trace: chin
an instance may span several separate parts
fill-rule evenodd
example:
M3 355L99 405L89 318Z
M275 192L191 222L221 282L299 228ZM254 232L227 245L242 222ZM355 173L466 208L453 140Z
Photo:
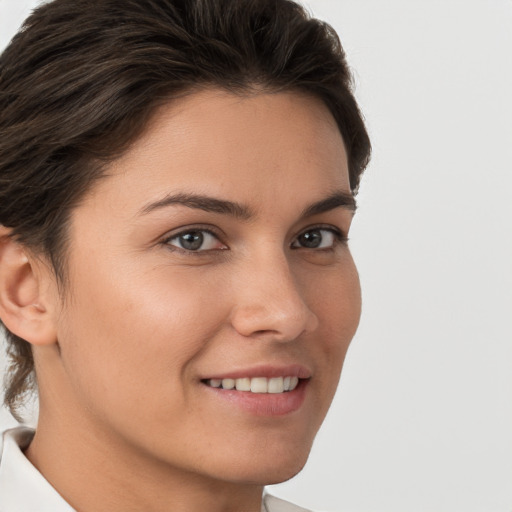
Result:
M296 476L304 467L307 461L310 449L306 451L293 451L270 454L267 452L262 452L244 461L233 464L235 471L231 476L235 481L258 485L270 485L284 482Z
M307 458L299 465L293 468L284 468L280 470L271 472L272 471L267 472L264 478L261 482L261 485L270 485L282 483L287 481L296 476L304 467L306 463Z

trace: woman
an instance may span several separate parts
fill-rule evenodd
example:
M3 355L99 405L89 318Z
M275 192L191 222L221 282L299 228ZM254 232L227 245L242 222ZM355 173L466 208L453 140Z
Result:
M225 0L55 0L37 9L0 58L0 225L0 316L6 331L12 363L5 398L13 413L37 380L40 414L36 432L21 427L5 432L0 467L0 511L26 511L260 511L302 510L262 493L264 485L288 480L302 468L336 389L345 354L360 317L359 280L347 243L360 176L369 159L370 144L350 87L350 77L337 36L328 25L310 18L299 5L286 0L229 1Z

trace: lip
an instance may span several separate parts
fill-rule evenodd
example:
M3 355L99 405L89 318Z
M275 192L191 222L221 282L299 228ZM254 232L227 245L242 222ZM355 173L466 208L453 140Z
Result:
M312 374L311 370L300 364L292 364L288 365L258 365L243 369L242 368L230 370L220 373L206 375L200 378L202 381L210 379L220 379L220 380L228 378L232 379L243 378L247 377L252 378L263 377L267 378L284 377L297 377L302 380L311 378Z
M306 398L312 374L308 368L299 364L277 366L263 365L242 369L238 369L210 375L201 379L201 386L220 407L262 417L282 417L298 411L302 406ZM293 391L273 394L269 393L253 393L249 391L226 390L209 386L204 382L209 379L223 379L227 378L234 379L247 377L252 378L261 377L270 378L283 376L299 377L299 383Z
M290 414L299 410L305 401L309 384L309 379L301 379L295 390L278 394L264 393L253 393L249 391L224 390L220 388L215 388L202 384L203 388L208 392L213 399L219 402L219 406L225 406L254 415L270 417L270 416L281 417Z

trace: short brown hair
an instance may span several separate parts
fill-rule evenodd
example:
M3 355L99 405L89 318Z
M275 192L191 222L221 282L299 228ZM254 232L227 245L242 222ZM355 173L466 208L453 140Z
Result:
M36 9L0 57L0 224L11 229L11 236L29 248L47 256L60 283L65 277L66 233L70 211L103 173L106 163L120 155L141 133L156 107L198 88L213 86L238 94L259 90L267 91L298 90L307 92L323 100L335 118L347 149L351 190L355 193L370 156L370 142L352 91L351 77L339 39L331 26L310 16L301 6L290 0L55 0ZM25 393L35 388L32 352L27 342L5 329L11 363L5 386L5 402L14 414Z

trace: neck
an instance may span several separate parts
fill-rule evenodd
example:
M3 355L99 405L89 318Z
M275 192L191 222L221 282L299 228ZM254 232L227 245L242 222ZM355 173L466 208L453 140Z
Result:
M35 437L26 452L27 457L68 503L78 512L163 512L167 511L180 512L233 512L241 510L249 512L260 512L263 486L227 482L174 467L167 462L150 457L131 448L128 443L100 430L82 414L78 417L81 421L74 421L74 415L68 409L64 415L55 410L49 410L41 401L39 422Z

